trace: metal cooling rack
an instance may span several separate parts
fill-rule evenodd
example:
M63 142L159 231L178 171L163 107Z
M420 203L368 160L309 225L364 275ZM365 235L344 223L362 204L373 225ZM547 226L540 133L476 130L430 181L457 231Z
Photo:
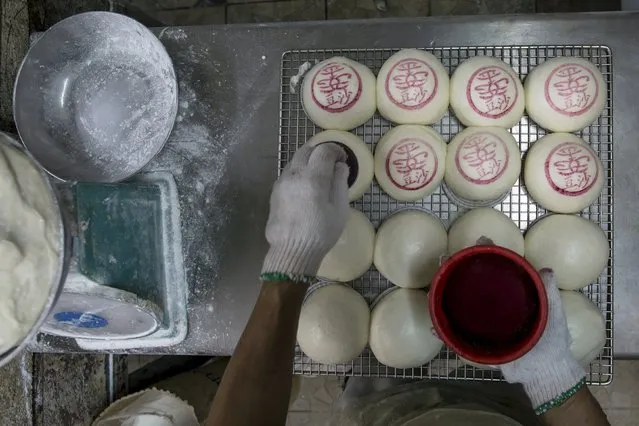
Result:
M449 74L466 58L483 55L498 57L512 66L522 80L537 64L555 56L578 56L588 59L600 69L607 86L607 100L603 113L595 123L578 133L598 154L604 166L606 179L603 191L597 202L582 212L582 216L599 224L605 232L610 244L610 255L607 267L597 281L584 289L584 293L598 306L605 316L607 338L604 350L590 366L587 377L589 384L609 384L612 379L613 311L612 279L613 275L613 190L612 103L612 56L609 48L604 46L502 46L498 47L454 47L425 49L440 59ZM282 59L279 170L285 166L298 147L321 130L308 119L302 108L300 94L301 84L291 86L291 79L300 72L300 67L311 65L334 56L344 56L366 65L376 74L386 59L400 49L324 49L320 50L299 50L286 52ZM446 348L430 363L417 368L397 369L380 364L368 348L355 360L347 364L325 365L312 361L297 348L294 363L294 372L298 374L368 376L377 377L485 380L502 380L499 372L471 367L462 363L453 351ZM402 202L390 198L374 182L361 199L352 203L353 207L367 214L375 227L392 212L405 207L416 206L432 211L448 226L463 209L451 203L441 187L426 199L415 202ZM523 185L518 180L509 195L495 207L507 215L523 230L547 212L529 198ZM362 277L349 284L370 302L392 285L373 267ZM511 131L520 146L521 151L525 153L531 144L547 133L525 116ZM374 145L393 125L377 114L370 120L353 131L374 149ZM450 112L434 127L447 142L464 128Z

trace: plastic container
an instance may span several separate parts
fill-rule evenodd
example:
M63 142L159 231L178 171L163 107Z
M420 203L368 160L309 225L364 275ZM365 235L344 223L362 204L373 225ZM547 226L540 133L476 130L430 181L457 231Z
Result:
M532 349L539 340L546 326L548 311L548 304L544 285L538 273L523 257L508 249L493 245L478 245L461 250L445 261L434 277L429 295L429 305L434 327L438 335L448 346L465 359L478 364L493 365L508 363L519 358Z

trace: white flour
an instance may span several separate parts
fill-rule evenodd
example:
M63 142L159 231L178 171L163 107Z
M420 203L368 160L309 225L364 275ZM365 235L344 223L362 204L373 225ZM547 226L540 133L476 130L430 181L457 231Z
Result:
M27 157L14 148L0 145L0 348L0 352L4 352L16 345L28 334L40 316L49 296L51 287L59 266L60 240L59 215L43 178L40 173Z
M299 82L307 71L312 67L311 63L307 61L307 62L304 63L299 67L298 72L295 76L291 77L290 84L291 93L294 94L296 93L296 89L299 83Z

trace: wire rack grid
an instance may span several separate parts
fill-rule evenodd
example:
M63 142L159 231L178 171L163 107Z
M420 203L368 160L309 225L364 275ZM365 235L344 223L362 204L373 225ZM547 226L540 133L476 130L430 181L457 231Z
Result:
M612 288L613 266L613 203L612 94L612 54L607 46L504 46L482 47L448 47L424 49L439 58L449 74L466 58L483 55L497 57L512 66L522 80L537 65L549 58L560 56L575 56L587 59L594 63L602 73L607 87L607 98L604 110L596 122L578 133L598 154L604 166L605 180L604 188L597 202L583 211L580 215L599 224L606 234L610 244L610 254L607 266L597 281L582 291L601 309L605 319L606 339L604 350L591 364L588 370L587 380L590 384L601 385L610 383L613 375L612 351L613 339L613 299ZM376 74L387 58L400 49L340 49L300 50L285 52L282 58L279 165L280 172L300 145L321 130L308 119L302 107L298 74L310 65L334 56L344 56L366 65ZM326 365L311 361L297 346L294 363L294 372L298 374L367 376L376 377L487 380L502 380L500 373L494 370L477 368L464 364L453 351L445 347L438 356L428 364L416 368L396 369L380 364L368 348L351 363L336 365ZM441 187L428 197L416 202L401 202L387 196L374 181L361 199L353 202L352 206L366 214L376 228L388 216L399 209L416 207L428 210L442 219L447 227L464 209L451 203ZM517 181L508 196L494 207L505 213L524 231L536 220L548 212L529 199L523 183ZM370 302L392 285L373 267L365 275L349 284ZM518 142L522 153L526 152L531 144L547 133L525 115L510 131ZM377 142L393 125L376 113L371 120L354 130L373 150ZM464 128L449 111L433 128L448 142Z

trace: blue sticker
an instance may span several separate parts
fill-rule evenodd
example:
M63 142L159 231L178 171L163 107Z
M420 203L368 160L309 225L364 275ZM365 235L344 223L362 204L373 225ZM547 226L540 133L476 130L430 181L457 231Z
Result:
M87 328L91 329L107 327L108 321L102 317L91 313L71 311L66 312L59 312L54 315L54 319L59 322L65 324L81 328Z

